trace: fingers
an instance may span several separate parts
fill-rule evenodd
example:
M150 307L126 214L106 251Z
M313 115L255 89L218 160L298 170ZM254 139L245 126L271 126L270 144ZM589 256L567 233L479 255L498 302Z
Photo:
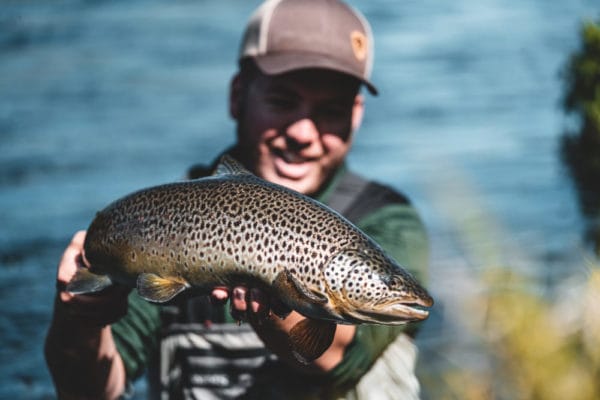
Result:
M83 266L83 248L86 232L84 231L78 231L73 237L70 243L65 250L58 266L57 273L57 286L59 293L60 299L64 302L71 300L74 296L64 290L68 282L70 282L77 270L77 268Z
M77 269L77 267L81 265L82 260L83 248L86 232L84 231L78 231L73 237L70 243L65 250L58 266L57 276L57 280L62 283L65 284L71 280Z
M270 310L270 300L268 296L262 291L258 289L255 288L251 289L249 294L250 308L251 311L249 315L249 319L251 323L256 324L261 324L268 319L271 313Z
M244 286L236 286L230 291L225 287L218 287L213 289L211 296L213 303L222 304L229 299L230 301L230 312L233 318L239 321L260 322L269 316L270 312L269 299L267 295L261 290L256 288L248 288Z
M214 288L211 294L211 299L214 303L219 304L224 304L227 300L229 296L229 291L227 287L217 287L215 288Z
M267 315L269 311L269 299L264 292L258 289L254 288L250 290L250 307L251 311L259 317L263 317Z
M235 287L232 292L232 297L230 301L230 312L233 318L238 321L247 321L246 313L248 309L248 304L247 300L248 290L246 287Z

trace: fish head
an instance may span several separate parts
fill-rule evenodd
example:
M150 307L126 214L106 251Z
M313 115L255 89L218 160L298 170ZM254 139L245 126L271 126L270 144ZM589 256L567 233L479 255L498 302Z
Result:
M324 269L324 273L332 306L342 319L350 323L373 323L394 325L427 319L429 313L427 308L433 306L433 300L424 288L405 270L379 248L367 248L346 249L340 252L331 259Z

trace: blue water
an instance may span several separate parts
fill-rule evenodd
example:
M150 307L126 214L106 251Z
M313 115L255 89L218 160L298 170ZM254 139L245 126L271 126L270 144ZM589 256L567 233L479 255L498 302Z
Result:
M54 394L42 355L42 343L50 317L56 263L74 231L86 227L96 211L112 200L135 189L180 178L191 163L206 162L234 140L234 126L227 116L227 88L235 67L238 36L247 16L258 2L237 0L169 1L14 0L2 2L0 9L0 292L0 398L54 398ZM561 71L569 53L575 49L581 19L600 17L599 6L592 0L546 1L432 1L352 0L371 19L376 40L376 58L373 79L382 95L367 99L367 115L350 157L352 167L404 191L418 204L432 237L431 287L440 305L432 329L423 334L424 356L421 369L436 369L441 363L460 364L463 359L448 352L440 362L439 349L453 348L453 309L458 299L474 290L468 275L487 266L515 265L544 282L555 282L566 274L581 273L582 223L570 183L557 158L558 139L568 123L560 107Z

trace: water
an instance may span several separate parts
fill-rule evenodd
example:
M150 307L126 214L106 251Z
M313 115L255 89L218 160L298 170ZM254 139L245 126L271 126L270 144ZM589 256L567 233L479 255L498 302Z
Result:
M54 394L42 355L43 338L50 318L55 268L63 249L75 231L87 227L95 212L113 199L138 188L177 179L193 163L206 162L234 140L234 125L227 117L227 89L233 73L240 30L257 1L131 1L125 2L72 0L54 1L4 1L0 10L0 250L0 298L4 306L0 316L0 398L54 398ZM472 288L469 273L484 267L483 263L517 266L544 281L552 282L580 269L582 223L570 185L556 157L557 143L566 123L559 104L562 85L559 74L568 54L575 48L581 19L598 17L598 6L590 0L548 1L423 1L359 0L351 2L371 19L376 39L376 59L373 79L382 95L367 99L367 115L350 157L351 165L363 173L401 189L414 199L432 235L431 288L440 306L431 324L443 330L423 335L424 367L439 367L435 349L452 347L451 323L453 305ZM476 222L486 228L476 240L465 240L460 227ZM461 360L450 353L444 358L451 363Z

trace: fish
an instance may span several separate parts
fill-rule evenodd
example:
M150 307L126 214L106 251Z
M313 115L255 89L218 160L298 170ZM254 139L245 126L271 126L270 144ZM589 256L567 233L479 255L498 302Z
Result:
M164 184L140 190L118 199L96 214L87 231L82 254L88 267L80 267L66 289L73 294L94 293L116 284L137 288L138 294L147 301L165 304L184 291L196 294L209 294L214 287L243 285L259 288L280 300L286 309L277 315L283 318L293 309L306 317L295 325L290 332L291 351L301 362L308 363L319 357L330 346L337 324L360 324L367 323L396 325L427 319L433 299L411 274L390 257L377 243L339 213L312 198L255 176L229 155L223 155L212 176L198 179Z

